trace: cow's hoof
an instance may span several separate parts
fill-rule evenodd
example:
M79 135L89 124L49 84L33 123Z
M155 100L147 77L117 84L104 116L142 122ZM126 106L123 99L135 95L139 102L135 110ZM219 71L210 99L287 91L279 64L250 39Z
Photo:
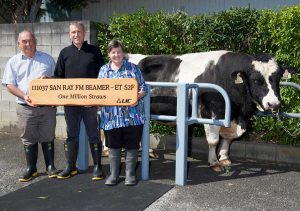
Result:
M109 156L109 154L108 150L103 150L103 155L105 156Z
M231 163L230 159L225 159L223 160L219 160L219 161L222 165L226 165L227 166L231 165Z
M221 166L210 166L211 169L216 172L221 172L225 169Z
M154 152L149 152L149 157L152 158L157 158L159 156Z

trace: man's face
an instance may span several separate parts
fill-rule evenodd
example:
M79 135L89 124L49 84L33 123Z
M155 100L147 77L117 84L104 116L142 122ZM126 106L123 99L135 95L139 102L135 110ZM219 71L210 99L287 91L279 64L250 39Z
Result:
M26 56L30 58L32 58L35 54L36 50L37 40L33 38L32 34L30 32L24 31L19 35L19 39L17 43L19 46L21 50L24 54Z
M70 32L69 32L71 40L72 40L73 44L77 46L78 45L82 45L84 41L84 38L86 33L85 33L80 25L78 26L74 25L70 25Z

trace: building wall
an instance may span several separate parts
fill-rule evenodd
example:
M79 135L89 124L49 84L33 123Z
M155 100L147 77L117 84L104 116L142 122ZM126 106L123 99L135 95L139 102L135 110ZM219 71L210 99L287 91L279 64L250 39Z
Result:
M149 13L153 14L157 11L163 9L170 13L174 11L181 10L191 15L203 14L207 14L214 11L224 11L229 9L232 7L247 7L250 3L252 8L265 9L265 8L274 9L274 7L283 6L292 6L295 4L300 4L300 0L97 0L99 1L94 3L90 2L88 6L82 10L82 18L85 20L90 20L98 22L102 22L102 20L108 23L108 17L113 17L112 12L116 12L118 14L123 14L121 13L129 14L138 12L143 5Z
M20 52L20 48L17 44L18 35L20 31L26 30L33 31L38 41L37 50L45 52L51 55L56 61L59 55L61 49L72 44L68 33L69 31L69 26L70 22L53 22L51 23L38 23L16 24L0 24L0 78L2 83L2 79L7 61L13 56ZM16 97L9 93L4 86L0 85L0 132L20 132L17 125L16 104ZM92 21L83 21L86 29L86 40L90 43L95 45L97 43L96 36L97 32ZM63 116L58 116L57 118L56 137L66 137L66 128L65 121ZM64 107L58 107L58 110L62 110Z

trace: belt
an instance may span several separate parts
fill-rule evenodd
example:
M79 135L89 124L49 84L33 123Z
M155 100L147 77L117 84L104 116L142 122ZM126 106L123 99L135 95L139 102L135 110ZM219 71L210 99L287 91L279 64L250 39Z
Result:
M26 104L18 104L20 105L29 107L34 108L35 108L38 107L36 108L43 107L50 107L48 106L39 106L33 107Z

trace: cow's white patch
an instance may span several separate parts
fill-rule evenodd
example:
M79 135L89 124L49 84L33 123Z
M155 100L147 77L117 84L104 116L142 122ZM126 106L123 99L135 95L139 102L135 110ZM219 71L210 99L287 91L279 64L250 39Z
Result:
M264 111L264 110L257 101L253 100L253 101L256 105L256 108L260 111Z
M220 126L214 125L212 125L204 124L205 131L207 140L208 141L209 149L208 161L210 164L210 166L218 166L219 164L216 154L216 148L219 142L219 136Z
M223 139L219 154L220 158L219 156L219 161L224 160L230 159L229 158L229 154L228 156L229 148L230 144L232 140Z
M243 134L247 131L243 129L242 130L241 125L236 124L235 121L231 121L231 124L229 128L223 127L221 127L219 133L223 140L219 154L220 156L219 160L225 160L229 159L228 153L229 149L229 146L232 140L237 138L243 135Z
M278 66L276 61L273 57L272 59L268 61L268 63L263 62L259 61L253 61L252 63L254 66L254 70L255 70L261 73L265 80L269 91L262 101L262 104L266 111L269 107L269 103L275 105L273 104L278 105L280 102L278 98L275 94L273 88L272 90L271 84L269 80L269 78L272 74L278 70Z
M196 77L202 74L209 63L212 61L216 64L221 56L229 52L230 51L210 51L212 52L194 53L190 54L186 54L179 56L175 57L181 59L182 61L180 65L180 70L179 74L175 77L175 81L185 83L193 83Z
M128 59L129 57L128 61L137 65L140 61L146 57L147 57L147 55L137 54L128 54Z
M235 139L243 135L243 134L247 131L243 129L242 130L241 125L236 124L235 121L231 121L230 126L229 128L223 127L221 127L220 132L221 133L219 133L222 138L229 140Z

